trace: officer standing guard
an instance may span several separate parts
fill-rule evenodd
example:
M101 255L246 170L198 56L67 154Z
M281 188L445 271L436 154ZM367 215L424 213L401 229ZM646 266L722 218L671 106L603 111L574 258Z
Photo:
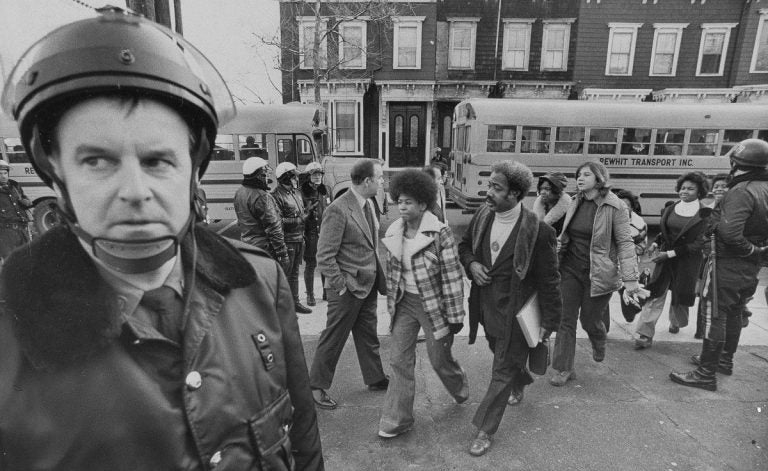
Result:
M109 6L96 17L68 24L48 34L26 52L5 84L2 108L18 122L21 139L37 173L56 193L65 225L48 231L24 250L13 251L0 275L0 468L4 471L46 469L170 470L239 469L258 470L323 469L323 459L302 344L286 278L266 252L238 241L227 241L194 220L200 216L194 201L195 189L209 162L218 127L234 116L234 105L224 81L209 61L182 37L150 21Z
M33 205L25 195L20 185L16 181L9 178L10 166L6 161L0 159L0 265L15 248L25 244L29 241L27 210Z
M670 373L671 380L679 384L714 391L717 386L716 371L731 376L733 369L733 356L738 346L742 325L741 316L747 301L753 296L758 284L758 273L768 251L768 165L768 143L759 139L747 139L735 146L728 154L732 170L727 192L716 208L713 216L716 244L716 254L714 276L716 289L710 289L707 297L709 326L705 333L701 355L692 357L692 362L698 365L697 369L684 373ZM713 296L716 292L716 300L713 304Z

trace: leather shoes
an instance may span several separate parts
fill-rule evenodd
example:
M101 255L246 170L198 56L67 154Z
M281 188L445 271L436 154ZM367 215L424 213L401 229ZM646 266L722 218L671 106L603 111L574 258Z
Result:
M509 397L507 402L509 406L514 406L519 405L522 401L524 397L524 390L517 392L513 390Z
M714 374L710 377L702 375L697 369L686 373L680 373L672 372L669 376L672 381L685 386L694 387L711 391L716 391L717 387L717 382Z
M639 336L635 341L635 350L639 350L652 347L652 339L649 337L643 335L639 335Z
M328 410L332 410L337 408L337 402L330 397L325 390L321 389L312 389L312 393L313 399L317 407L323 409Z
M668 330L669 330L670 333L675 334L679 333L680 329L679 327L675 326L670 326Z
M314 306L316 306L316 302L315 298L313 294L307 294L307 305L311 307Z
M479 431L477 435L473 440L470 447L469 452L472 456L482 456L487 452L491 445L492 436L483 431Z
M549 381L551 385L556 386L563 386L571 379L576 379L575 373L572 369L571 371L561 371L551 377Z
M301 314L308 314L313 313L311 309L301 304L300 302L296 301L295 303L295 307L296 313Z
M368 385L368 389L371 391L386 391L388 387L389 383L389 376L386 376L385 378L375 383L371 384Z

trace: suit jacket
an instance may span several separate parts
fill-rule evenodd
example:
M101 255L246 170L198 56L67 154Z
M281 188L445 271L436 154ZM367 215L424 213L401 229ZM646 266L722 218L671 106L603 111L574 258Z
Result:
M376 249L379 224L374 215L375 234L371 234L362 208L353 192L349 190L330 204L324 212L318 243L317 256L317 267L326 278L325 287L340 292L346 287L356 298L364 299L375 285L381 295L386 293L385 279Z

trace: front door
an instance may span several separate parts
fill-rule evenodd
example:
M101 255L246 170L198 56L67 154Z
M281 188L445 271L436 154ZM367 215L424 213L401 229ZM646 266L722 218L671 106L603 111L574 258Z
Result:
M460 102L452 101L450 102L440 102L437 104L438 116L438 122L437 126L438 132L438 139L437 146L440 148L439 153L443 161L448 162L452 139L452 121L454 108Z
M389 102L389 167L422 167L425 163L426 119L426 104Z

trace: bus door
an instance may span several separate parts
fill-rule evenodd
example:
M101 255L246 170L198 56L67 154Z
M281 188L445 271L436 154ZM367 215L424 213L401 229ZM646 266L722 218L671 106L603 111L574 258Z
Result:
M317 160L312 142L308 136L301 134L281 134L277 136L277 164L284 162L289 162L297 166L300 172L310 163Z
M426 108L424 104L390 102L389 125L389 167L423 167L425 160L426 122Z

